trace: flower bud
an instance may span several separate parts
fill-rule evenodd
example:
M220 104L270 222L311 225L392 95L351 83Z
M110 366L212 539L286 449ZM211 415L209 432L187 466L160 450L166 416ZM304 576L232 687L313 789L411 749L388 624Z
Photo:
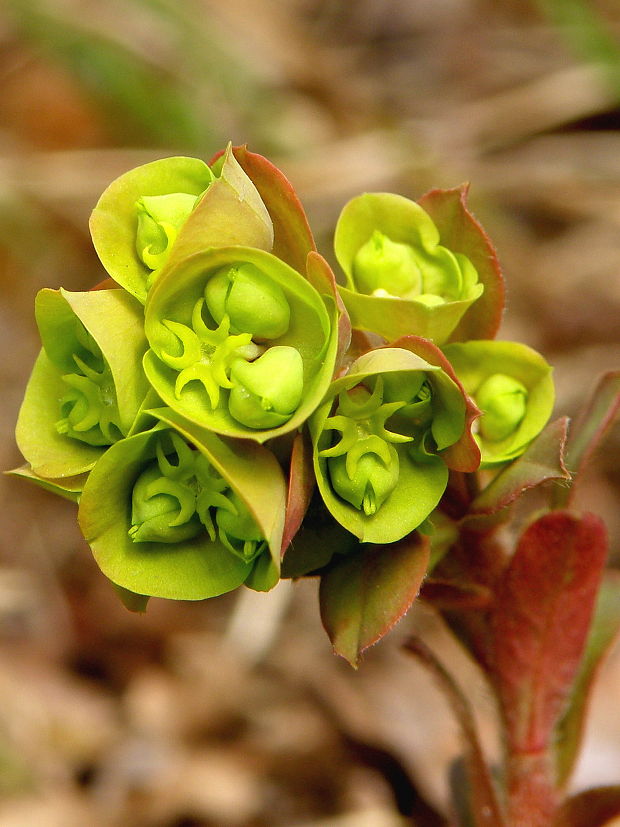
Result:
M243 502L235 493L231 492L227 497L232 508L217 507L215 519L219 530L220 540L231 552L246 562L251 562L265 549L266 543L253 517Z
M136 203L136 208L138 223L136 238L136 251L141 261L151 270L155 270L161 267L169 255L170 249L176 238L179 230L186 221L200 196L184 193L172 193L158 196L142 196Z
M270 348L252 363L240 359L232 363L230 377L233 384L229 399L229 409L231 416L239 422L251 428L264 428L277 427L288 420L301 402L303 390L303 361L299 351L289 346L276 346Z
M205 290L205 298L209 311L216 323L220 324L225 314L229 315L232 332L246 332L258 339L276 339L288 331L290 320L290 308L283 290L256 266L248 262L236 266L223 268L214 274L207 283Z
M422 275L413 249L410 245L393 241L379 230L375 230L370 238L358 250L353 261L353 275L358 291L372 295L394 296L408 298L418 295L422 287Z
M517 428L525 416L527 406L528 392L525 386L521 382L514 378L501 373L496 373L488 377L480 386L475 396L477 404L484 413L480 421L480 433L486 439L492 441L500 441L510 436Z
M349 463L350 455L344 454L328 458L328 467L333 490L341 497L359 510L363 510L366 516L372 516L378 511L398 484L399 476L399 461L397 452L393 445L384 442L385 452L378 453L373 450L361 454L355 463Z
M131 526L128 533L133 542L147 542L176 543L193 538L203 531L203 526L195 511L195 494L189 486L163 475L157 462L153 462L139 476L133 488Z

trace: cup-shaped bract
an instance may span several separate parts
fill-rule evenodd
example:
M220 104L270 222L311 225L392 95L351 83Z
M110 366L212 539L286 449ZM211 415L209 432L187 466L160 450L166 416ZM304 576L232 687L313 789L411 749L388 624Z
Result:
M435 364L404 346L390 346L370 351L354 361L346 374L333 381L325 400L310 421L314 450L314 466L319 489L326 506L339 523L363 542L394 543L418 527L436 507L447 485L449 467L453 467L447 452L468 435L468 402L461 387L437 359ZM435 350L430 342L422 344L430 355Z
M208 247L243 244L269 250L273 247L273 226L268 212L252 182L237 162L229 145L218 165L216 175L203 160L189 157L171 157L151 162L128 171L110 184L100 198L91 216L90 226L93 243L104 266L114 280L144 303L149 289L161 272L176 259Z
M130 436L112 445L91 471L80 498L79 519L82 531L103 573L114 583L136 594L186 600L204 599L227 592L244 583L257 590L272 589L279 577L279 564L285 505L285 483L279 464L270 452L256 444L221 438L182 419L167 409L157 409L152 413L161 422L151 430Z
M35 475L52 479L78 476L89 471L107 447L127 435L131 430L148 391L148 384L140 363L148 346L144 333L142 307L130 294L119 289L84 292L44 289L37 295L35 310L43 348L36 362L25 393L16 428L16 441Z
M250 247L213 248L191 256L165 272L152 288L145 309L145 331L151 347L144 360L145 371L153 387L169 407L196 424L227 436L248 438L261 442L300 426L318 406L332 378L338 349L338 310L334 300L319 293L307 279L271 254ZM236 293L237 279L243 282Z
M450 344L443 349L459 379L482 413L475 436L481 450L483 468L510 461L522 454L530 443L545 426L553 410L555 394L551 367L539 353L522 343L488 340L472 340L467 342Z
M336 256L346 276L346 285L340 290L354 327L374 332L391 341L404 335L413 334L430 339L439 344L446 341L470 306L480 298L484 290L475 266L467 256L450 248L448 239L442 238L432 219L419 204L402 196L388 193L366 193L351 200L344 208L337 223L334 242Z

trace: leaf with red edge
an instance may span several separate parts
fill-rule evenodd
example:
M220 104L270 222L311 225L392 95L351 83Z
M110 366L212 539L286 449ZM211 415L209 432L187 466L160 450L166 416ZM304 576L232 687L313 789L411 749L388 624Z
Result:
M272 252L295 269L304 273L307 254L317 248L303 207L292 185L278 168L261 155L251 152L244 145L233 147L233 154L258 191L272 219L274 231L274 244Z
M564 511L555 511L545 515L529 526L519 541L517 549L496 590L496 604L491 617L491 667L505 721L509 747L512 752L538 754L547 749L554 728L564 709L580 665L607 553L607 541L605 527L601 519L592 514L577 515Z
M473 582L458 582L436 577L428 577L421 588L420 598L425 600L438 610L447 611L457 611L486 608L492 603L492 592L487 586Z
M335 276L327 261L318 252L310 252L307 257L305 269L308 280L319 293L332 299L336 306L338 319L338 345L337 349L335 375L337 373L351 342L351 323L346 308L338 291Z
M405 615L419 591L429 561L429 543L427 538L413 534L397 543L383 546L365 545L356 553L345 556L322 576L319 595L322 622L336 652L356 668L363 652L379 640Z
M611 823L611 819L620 816L620 786L608 786L589 789L570 798L564 803L553 823L553 827L602 827Z
M569 420L564 417L549 424L529 446L519 458L504 468L474 500L470 508L470 514L493 514L514 502L526 491L540 485L549 480L569 480L570 476L564 465L563 454Z
M566 465L570 472L576 475L576 482L595 451L616 420L620 407L620 371L612 371L601 375L587 403L572 425L568 436L566 452ZM570 489L557 492L556 502L561 505L567 504L571 499L575 486Z
M469 210L467 204L468 184L447 190L435 189L425 194L418 202L430 216L438 228L442 244L454 252L463 254L468 257L478 272L479 281L484 285L484 293L467 311L450 337L450 341L464 341L470 339L494 338L501 322L505 298L504 282L495 250L485 231Z
M465 426L462 435L459 440L442 451L441 455L448 467L453 471L471 472L477 470L480 464L480 450L472 434L472 426L475 420L480 416L480 412L471 398L465 392L461 383L457 377L451 364L439 348L430 340L414 336L405 336L392 343L391 347L398 347L408 350L424 359L429 363L440 367L457 386L465 398L466 406Z
M297 533L302 523L310 502L315 485L315 479L313 469L312 445L304 433L297 433L294 439L290 462L286 510L281 552L284 553Z
M604 575L597 601L582 662L573 689L569 705L557 727L554 740L556 755L558 779L561 786L568 781L578 755L582 739L585 717L592 689L602 663L620 633L620 572L607 570Z

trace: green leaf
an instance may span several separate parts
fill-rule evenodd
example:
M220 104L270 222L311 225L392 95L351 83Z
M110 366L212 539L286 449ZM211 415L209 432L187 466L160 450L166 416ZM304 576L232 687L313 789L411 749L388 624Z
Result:
M112 587L123 604L128 610L137 613L142 613L146 612L147 605L150 598L145 595L136 594L114 583L111 583Z
M503 438L495 439L484 433L484 409L477 438L482 454L482 467L488 467L509 461L522 454L527 446L547 423L553 409L555 397L551 366L535 351L522 343L488 340L475 340L448 345L442 349L453 367L466 392L471 395L481 410L483 406L479 398L479 392L491 378L498 376L507 377L519 383L525 388L526 396L525 410L516 421L510 425L510 433Z
M531 443L520 457L505 467L481 492L473 501L469 509L469 514L493 514L514 502L526 491L550 480L569 480L570 476L564 465L563 454L569 419L563 417L547 425Z
M406 613L418 593L428 562L428 541L418 535L412 535L393 545L363 547L357 552L343 557L321 578L320 593L321 619L336 653L345 658L352 666L357 667L362 653L386 634Z
M568 781L578 755L583 735L584 723L591 691L603 661L620 633L620 573L614 570L605 572L598 595L582 661L571 694L569 704L557 726L554 744L557 764L558 784L563 787Z
M28 480L38 486L73 502L77 503L79 499L87 475L84 474L73 477L54 479L43 478L34 473L28 464L26 464L18 468L5 472L7 474Z
M189 420L223 435L250 439L260 442L297 429L315 409L326 392L334 370L338 344L337 306L326 296L321 296L304 277L267 252L242 246L207 250L182 261L162 274L153 287L146 306L145 329L151 346L144 363L146 373L152 385L167 405ZM299 351L303 364L303 385L301 402L295 411L280 425L253 428L236 420L229 409L230 368L239 351L234 350L223 323L218 328L214 320L204 314L202 304L206 285L217 272L249 263L282 290L290 307L290 323L287 331L276 339L253 342L250 334L236 334L238 346L258 350L250 358L255 358L262 349L274 346L287 346ZM203 339L216 340L207 359L196 345L196 327ZM194 354L181 349L179 335L184 335L195 348ZM183 357L183 365L177 369L170 366L177 363L168 356L180 352ZM216 364L221 352L224 369L216 374L211 366ZM213 380L218 387L209 391L208 387ZM189 369L184 375L186 357ZM185 382L184 377L198 379Z

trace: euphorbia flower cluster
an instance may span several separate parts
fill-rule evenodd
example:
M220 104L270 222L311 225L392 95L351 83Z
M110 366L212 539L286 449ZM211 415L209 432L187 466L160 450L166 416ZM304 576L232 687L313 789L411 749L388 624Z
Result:
M334 559L363 553L370 543L383 548L433 534L451 475L504 466L525 451L550 416L554 395L550 368L538 354L522 344L494 341L503 308L503 286L493 247L467 208L465 188L434 190L417 202L390 193L366 193L346 204L335 230L335 256L343 272L336 274L317 250L303 209L290 183L268 160L241 147L229 147L209 164L194 158L166 158L131 170L110 184L95 207L90 223L94 246L110 279L86 293L44 289L36 299L36 316L43 347L28 385L17 427L17 440L27 464L15 472L79 504L78 521L101 569L132 607L151 596L196 600L220 594L244 584L263 591L274 587L283 571L298 575L329 572Z

